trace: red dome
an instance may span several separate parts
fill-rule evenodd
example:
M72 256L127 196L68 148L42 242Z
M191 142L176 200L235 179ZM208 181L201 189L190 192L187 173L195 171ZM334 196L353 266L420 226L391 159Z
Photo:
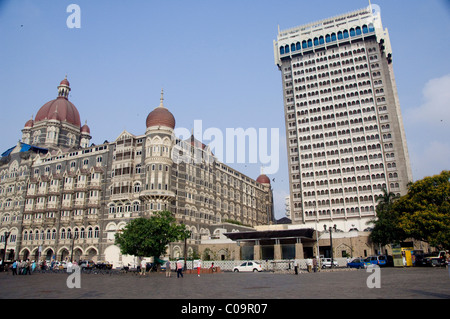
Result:
M81 125L79 112L75 106L69 101L63 97L58 97L58 98L48 102L41 107L37 114L35 118L35 123L41 121L49 119L56 119L60 121L65 121L69 123L78 127Z
M31 119L26 122L24 127L33 127L34 123L33 119Z
M258 182L262 184L270 184L270 179L264 174L260 175L256 180Z
M146 120L146 124L147 128L153 126L165 126L174 129L175 127L175 119L171 112L166 108L161 106L160 106L156 108L151 112L150 112Z
M85 124L81 127L81 131L82 133L86 133L90 134L90 129L88 125L86 124Z
M60 83L60 85L65 85L70 86L69 81L68 82L67 78L63 79Z

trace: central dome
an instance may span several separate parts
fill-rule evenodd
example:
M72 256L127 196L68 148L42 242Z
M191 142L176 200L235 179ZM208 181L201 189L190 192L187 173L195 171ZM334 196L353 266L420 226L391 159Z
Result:
M61 81L58 87L58 97L55 99L48 102L41 107L38 112L35 118L34 123L41 121L48 120L56 120L69 123L75 126L80 127L81 125L80 116L78 111L74 104L69 101L68 97L70 90L70 85L66 77L65 79Z
M74 104L62 97L59 97L56 99L48 102L41 107L38 112L35 118L34 123L45 120L56 119L63 122L67 122L78 127L81 125L80 116L78 111Z
M161 93L161 101L159 106L157 107L147 116L146 123L147 128L154 126L164 126L173 129L175 128L175 119L173 115L163 104L163 90Z

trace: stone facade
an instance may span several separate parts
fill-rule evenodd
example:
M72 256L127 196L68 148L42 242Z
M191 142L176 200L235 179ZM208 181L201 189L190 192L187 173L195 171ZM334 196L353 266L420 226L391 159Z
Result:
M90 130L87 126L74 125L80 120L71 111L73 105L66 103L69 85L66 79L60 83L58 98L44 105L35 119L27 122L22 132L23 141L4 153L0 161L0 235L7 231L11 233L7 243L7 259L29 259L63 260L68 258L97 260L104 260L116 264L134 262L134 257L121 255L119 249L114 243L114 235L134 218L151 216L153 212L164 210L171 211L178 222L185 224L192 234L186 243L171 243L166 256L173 257L183 256L185 248L192 254L197 251L201 238L213 238L221 233L236 231L242 228L271 223L273 219L273 203L270 183L261 183L218 161L206 145L198 144L193 136L187 140L181 140L174 136L174 118L164 105L162 95L160 104L147 118L145 134L137 135L124 131L113 141L98 145L88 145ZM176 156L183 151L201 156L201 161L179 161ZM72 128L74 138L66 138L65 128ZM53 112L47 105L60 102ZM59 134L50 134L55 127L60 127Z

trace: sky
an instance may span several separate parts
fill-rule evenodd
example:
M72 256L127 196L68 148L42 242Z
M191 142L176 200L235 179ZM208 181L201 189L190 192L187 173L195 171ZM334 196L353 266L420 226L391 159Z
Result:
M77 107L83 125L87 120L94 144L113 141L125 130L135 135L145 134L145 118L160 102L160 92L164 89L164 105L174 114L177 128L193 129L198 140L209 127L223 132L226 144L226 129L267 130L267 140L278 139L279 143L271 143L267 151L279 165L277 170L269 175L274 194L276 218L284 217L284 199L289 193L288 172L281 74L274 62L273 44L279 28L283 30L367 7L370 2L361 0L323 1L289 0L168 0L163 1L13 0L0 0L0 149L2 153L21 139L21 131L26 121L36 114L40 107L57 96L57 87L66 74L71 86L69 100ZM450 2L443 0L381 0L371 2L380 6L383 27L388 29L392 46L394 69L414 181L450 169L450 30ZM243 164L236 155L224 163L255 179L261 172L261 167L268 166L259 146L256 161L247 153ZM73 3L79 6L79 28L70 28L74 11L67 8ZM258 139L264 141L263 135L258 134Z

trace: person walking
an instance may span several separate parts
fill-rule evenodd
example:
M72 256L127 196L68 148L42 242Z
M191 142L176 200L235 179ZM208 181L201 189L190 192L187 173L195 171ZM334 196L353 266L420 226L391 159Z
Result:
M294 261L294 269L295 275L298 275L298 263L296 259Z
M200 277L201 267L202 263L201 265L201 260L199 260L197 264L197 271L198 277Z
M141 275L145 276L146 274L146 262L143 258L141 261L141 271L140 275Z
M13 275L17 275L17 267L18 263L15 259L12 265L12 273Z
M170 260L167 260L166 265L166 277L171 277L171 265Z
M177 278L179 278L181 276L183 279L183 272L182 274L183 267L183 263L178 259L176 264L177 274Z

